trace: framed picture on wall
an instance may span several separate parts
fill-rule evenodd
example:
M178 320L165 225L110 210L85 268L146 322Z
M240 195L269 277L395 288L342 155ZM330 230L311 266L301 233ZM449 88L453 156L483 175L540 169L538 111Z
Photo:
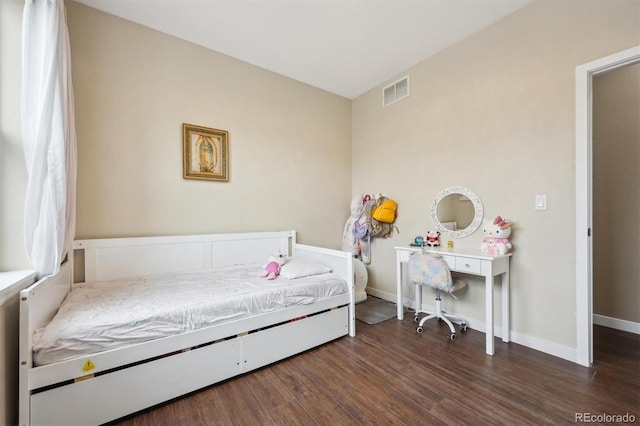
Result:
M183 123L182 127L183 141L183 177L186 179L192 179L228 182L229 178L229 144L227 131Z

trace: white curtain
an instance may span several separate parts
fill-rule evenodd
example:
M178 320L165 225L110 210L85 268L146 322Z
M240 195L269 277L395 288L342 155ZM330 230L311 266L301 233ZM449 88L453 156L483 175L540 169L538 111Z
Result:
M25 245L34 269L42 276L57 273L61 263L72 244L75 233L76 143L69 39L63 0L25 0L22 44L23 52L22 85L22 131L28 179L25 207Z

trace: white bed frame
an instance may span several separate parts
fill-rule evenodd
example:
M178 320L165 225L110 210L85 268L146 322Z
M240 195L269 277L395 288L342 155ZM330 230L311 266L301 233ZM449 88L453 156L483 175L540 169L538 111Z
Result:
M62 266L58 274L44 278L20 293L20 361L19 416L21 425L58 424L100 424L116 419L296 354L345 335L355 336L355 316L352 254L345 252L297 244L295 231L83 240L74 242L74 256ZM119 278L134 275L216 268L229 265L265 262L269 255L279 251L300 258L313 258L325 263L348 282L349 293L318 301L313 304L296 306L169 337L102 352L49 365L33 367L32 338L34 330L48 323L67 294L76 283Z

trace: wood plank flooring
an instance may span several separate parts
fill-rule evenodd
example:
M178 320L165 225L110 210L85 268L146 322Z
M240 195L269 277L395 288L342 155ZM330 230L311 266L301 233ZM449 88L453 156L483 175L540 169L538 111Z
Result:
M493 357L485 355L485 334L473 330L460 334L455 341L447 341L447 326L431 320L422 334L417 334L411 313L402 321L392 319L372 326L357 321L357 338L344 337L313 350L112 423L118 426L173 425L507 425L575 424L588 416L625 415L634 416L636 424L640 423L640 336L598 326L594 327L594 367L588 368L512 343L506 344L496 338L496 353Z

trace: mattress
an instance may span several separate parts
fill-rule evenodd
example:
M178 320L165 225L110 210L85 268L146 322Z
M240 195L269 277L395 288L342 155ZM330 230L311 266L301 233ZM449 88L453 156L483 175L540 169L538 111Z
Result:
M33 337L34 365L45 365L124 346L178 334L256 315L275 311L296 305L311 304L317 300L349 292L346 282L336 274L328 273L291 280L281 276L274 280L258 277L263 268L259 265L244 265L208 271L162 274L109 281L99 281L78 285L69 293L52 320L43 328L36 330Z

